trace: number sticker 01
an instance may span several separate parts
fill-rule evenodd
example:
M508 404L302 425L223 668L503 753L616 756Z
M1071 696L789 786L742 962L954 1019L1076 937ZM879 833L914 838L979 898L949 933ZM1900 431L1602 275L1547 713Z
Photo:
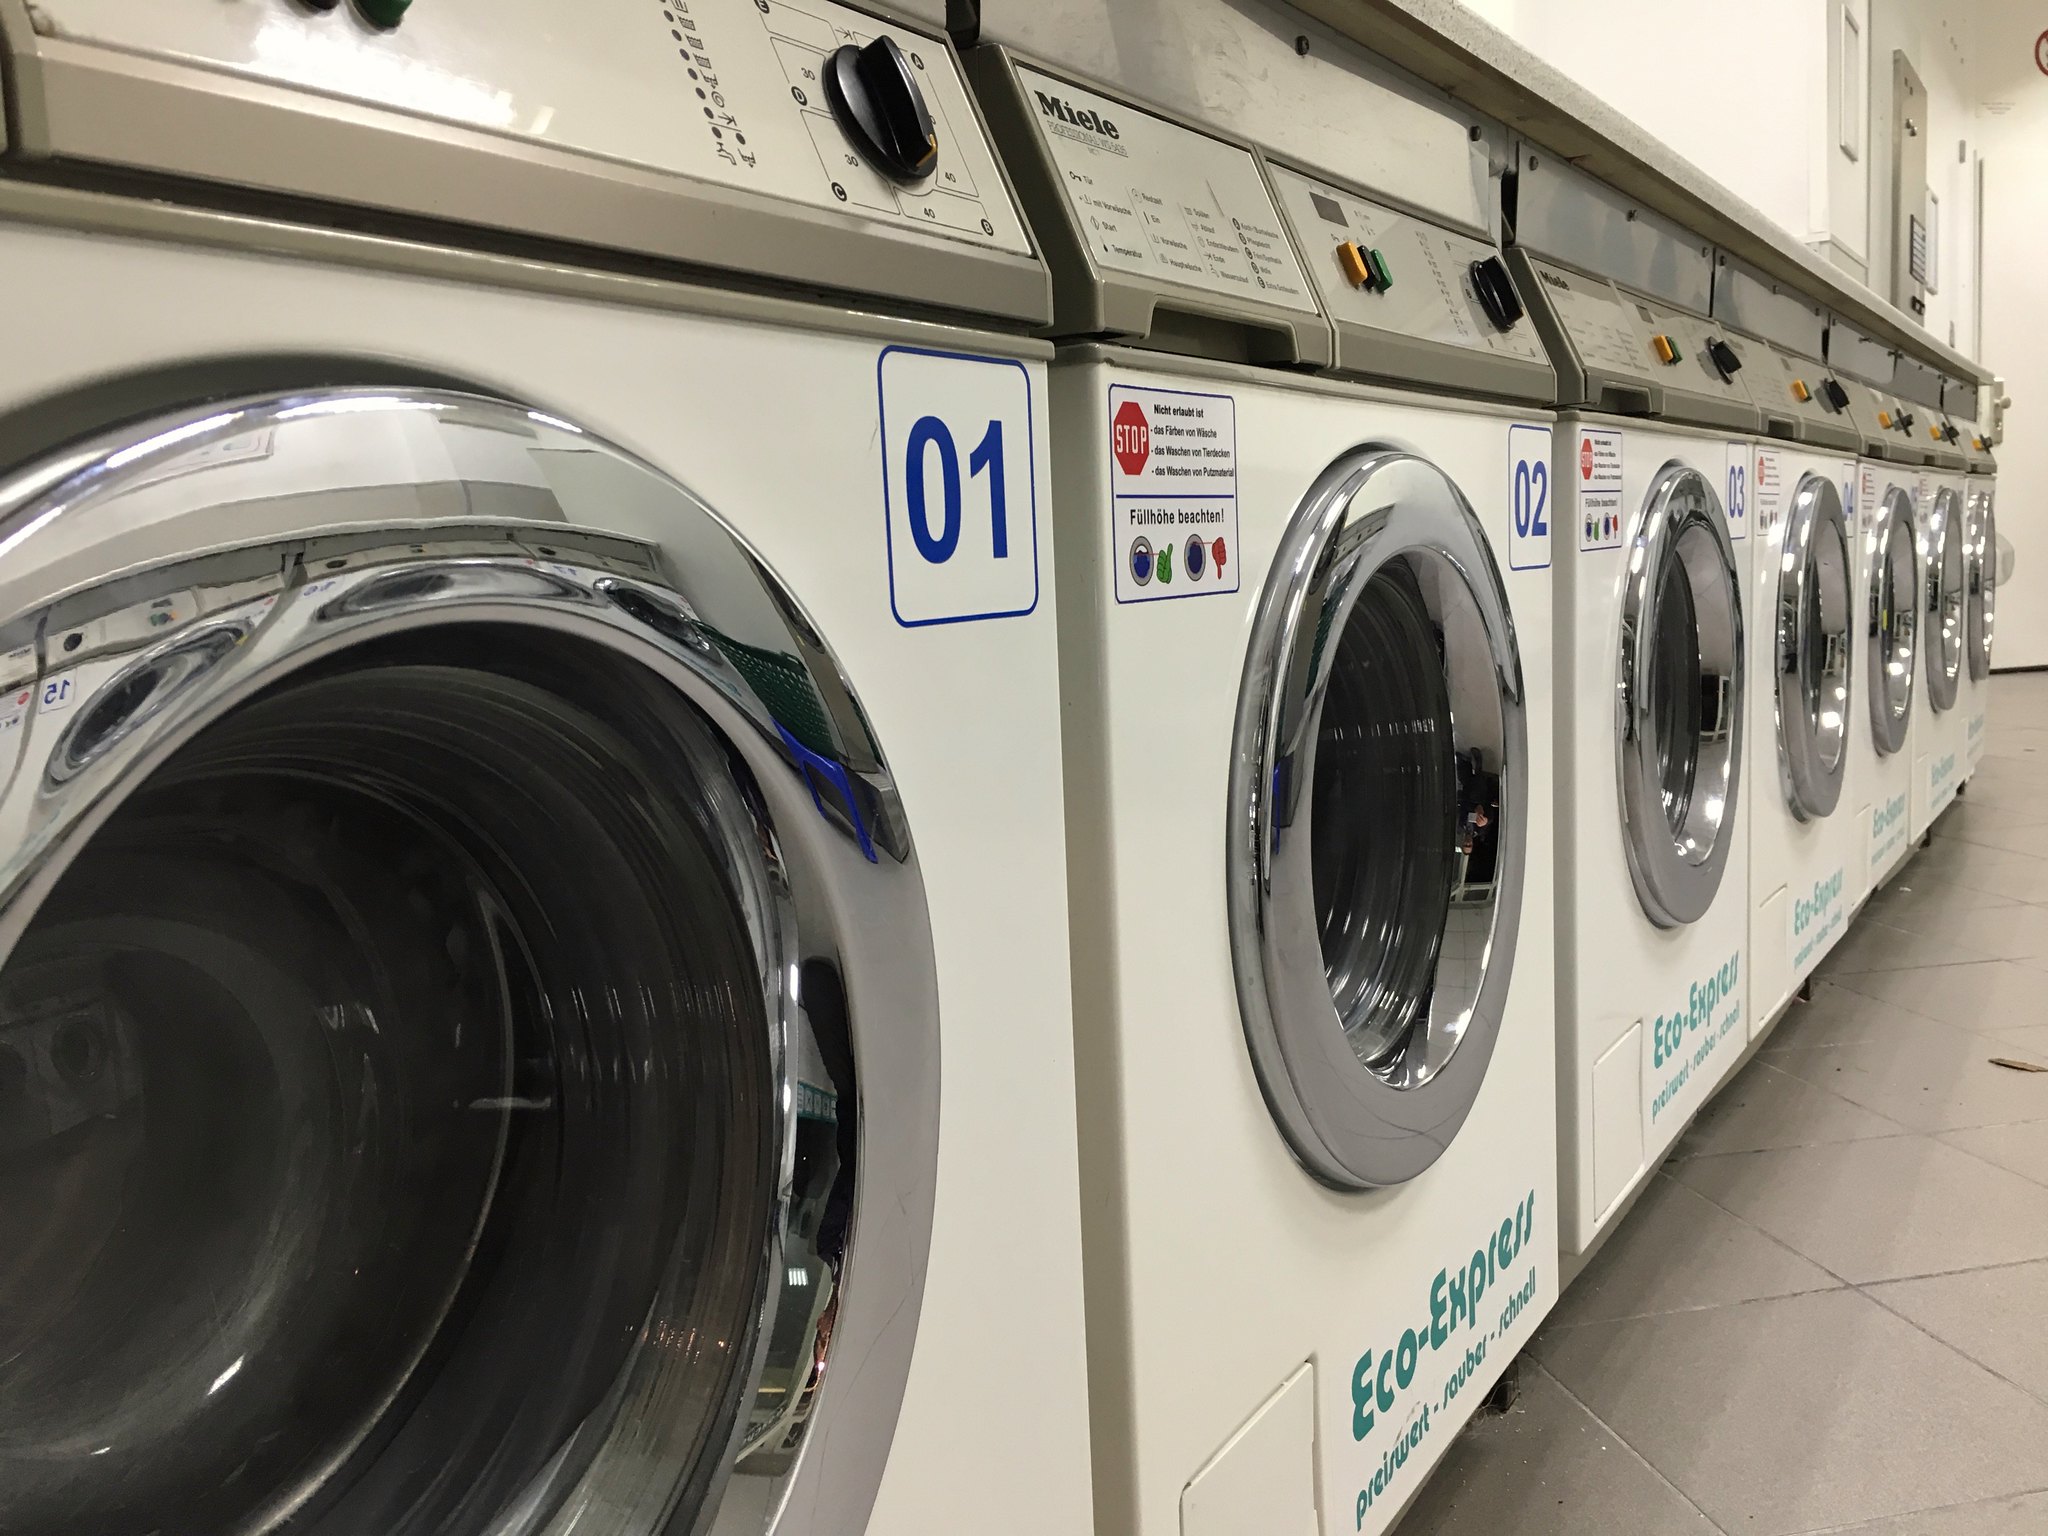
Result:
M910 627L1021 616L1035 610L1038 592L1032 375L1020 361L893 346L883 349L878 366L887 552L892 610L899 624Z

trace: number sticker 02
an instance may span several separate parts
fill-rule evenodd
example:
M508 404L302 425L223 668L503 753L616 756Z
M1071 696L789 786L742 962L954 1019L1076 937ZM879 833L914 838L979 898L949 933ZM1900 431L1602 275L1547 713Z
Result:
M1550 525L1553 517L1551 475L1552 434L1549 428L1517 424L1508 428L1509 468L1509 489L1511 516L1510 568L1518 570L1546 569L1551 565Z
M878 366L886 541L892 610L899 624L914 627L1021 616L1035 610L1039 592L1032 375L1016 360L893 346L883 349Z

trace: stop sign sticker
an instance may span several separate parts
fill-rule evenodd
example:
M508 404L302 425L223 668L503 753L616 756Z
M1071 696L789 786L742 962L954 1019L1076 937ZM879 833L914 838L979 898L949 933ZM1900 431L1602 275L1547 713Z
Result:
M1590 436L1582 439L1579 461L1582 479L1591 480L1594 468L1594 451Z
M1150 426L1143 406L1136 399L1126 398L1117 407L1112 420L1112 453L1124 474L1135 477L1143 472L1151 451L1151 437Z

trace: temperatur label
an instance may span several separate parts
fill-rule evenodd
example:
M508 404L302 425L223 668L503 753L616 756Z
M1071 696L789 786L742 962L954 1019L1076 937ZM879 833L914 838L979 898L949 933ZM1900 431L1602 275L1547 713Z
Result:
M1106 404L1111 455L1111 545L1115 562L1114 591L1118 603L1135 603L1236 592L1239 588L1238 501L1235 402L1230 395L1117 385L1110 388Z

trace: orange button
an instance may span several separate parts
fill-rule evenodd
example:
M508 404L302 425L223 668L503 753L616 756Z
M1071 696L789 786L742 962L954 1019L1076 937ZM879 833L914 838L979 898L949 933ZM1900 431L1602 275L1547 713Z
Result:
M1349 283L1355 287L1365 287L1371 278L1370 268L1364 253L1354 242L1346 241L1339 244L1336 250L1340 268Z
M1811 394L1809 388L1803 380L1795 379L1791 385L1791 391L1795 398L1803 403L1811 400Z
M1938 425L1930 425L1929 431L1931 439L1937 440L1941 440L1943 436L1941 429Z
M1881 409L1878 413L1878 418L1881 428L1890 429L1893 425L1893 419L1891 413Z
M1981 436L1973 437L1973 442L1974 448L1978 451L1984 451L1986 447L1985 439Z
M1668 335L1658 334L1652 337L1653 348L1660 360L1667 364L1677 361L1678 351Z

